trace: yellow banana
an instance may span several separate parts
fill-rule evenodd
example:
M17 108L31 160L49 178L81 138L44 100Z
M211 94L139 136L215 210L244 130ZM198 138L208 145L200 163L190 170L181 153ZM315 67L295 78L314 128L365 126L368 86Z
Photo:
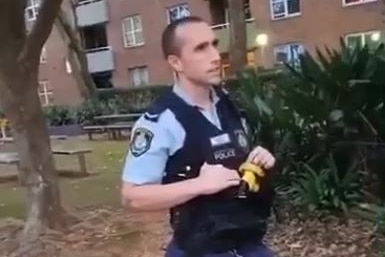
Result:
M243 173L246 171L250 171L254 173L255 174L260 177L264 177L265 175L264 171L258 166L254 164L249 162L246 162L242 164L239 169L240 172Z
M259 183L255 183L253 186L253 187L250 188L250 191L254 192L258 192L260 190L260 186Z
M255 174L253 172L246 170L243 175L242 177L242 181L243 179L248 185L248 186L250 190L254 186L256 182L255 178Z
M248 191L257 192L260 190L260 178L264 177L265 175L264 171L258 166L254 164L249 162L244 162L239 168L239 170L242 175L242 181L247 184Z

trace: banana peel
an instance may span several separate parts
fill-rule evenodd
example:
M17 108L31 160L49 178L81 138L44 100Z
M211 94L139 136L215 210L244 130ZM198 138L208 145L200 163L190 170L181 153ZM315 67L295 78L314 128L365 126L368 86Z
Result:
M250 162L245 162L239 167L239 171L242 175L241 179L243 183L247 185L248 190L253 192L257 192L261 189L260 188L261 179L265 176L265 172L263 171L261 167Z

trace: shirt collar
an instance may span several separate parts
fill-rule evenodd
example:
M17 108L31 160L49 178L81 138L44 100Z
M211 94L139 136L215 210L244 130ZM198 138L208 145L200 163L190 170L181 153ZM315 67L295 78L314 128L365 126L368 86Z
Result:
M174 84L173 87L173 92L181 98L188 104L193 106L197 106L195 102L193 100L184 89L180 85L176 84ZM210 94L210 98L215 105L219 100L219 96L216 93L214 89L211 86Z

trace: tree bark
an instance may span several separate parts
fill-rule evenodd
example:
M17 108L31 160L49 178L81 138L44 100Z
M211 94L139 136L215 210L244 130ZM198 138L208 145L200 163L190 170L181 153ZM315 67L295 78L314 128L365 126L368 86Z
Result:
M88 71L88 66L86 56L82 46L81 40L75 27L73 29L65 10L61 9L59 13L58 18L55 23L55 25L59 32L64 42L67 46L67 57L71 67L74 79L75 79L81 94L84 99L94 96L96 93L96 87L90 74ZM74 8L74 4L75 3L71 2L71 11L74 16L74 24L77 24L76 19Z
M27 242L36 242L40 234L47 228L58 229L64 227L64 215L61 203L57 175L51 151L49 135L38 94L38 81L39 57L43 46L51 31L55 19L60 7L62 0L43 0L39 11L39 15L29 35L26 35L24 16L25 0L0 0L0 98L0 102L6 117L10 121L12 133L20 161L19 177L21 185L26 188L27 216L21 244L22 250L32 246Z
M244 9L244 0L228 0L229 19L230 27L230 40L229 61L230 65L229 70L231 76L237 71L243 68L247 63L247 54L246 31L246 25Z

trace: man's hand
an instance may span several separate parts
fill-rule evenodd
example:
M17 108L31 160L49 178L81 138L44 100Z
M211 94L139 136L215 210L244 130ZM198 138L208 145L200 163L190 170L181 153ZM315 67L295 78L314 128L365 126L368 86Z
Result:
M205 163L201 168L199 176L194 180L201 193L202 194L207 195L216 193L229 187L236 186L240 184L240 178L238 172L235 170L231 170L226 168L222 165L212 165Z
M260 166L265 169L269 169L273 167L275 163L275 159L271 153L267 150L259 146L257 147L251 151L247 159L248 162L251 162L255 164L256 165Z

